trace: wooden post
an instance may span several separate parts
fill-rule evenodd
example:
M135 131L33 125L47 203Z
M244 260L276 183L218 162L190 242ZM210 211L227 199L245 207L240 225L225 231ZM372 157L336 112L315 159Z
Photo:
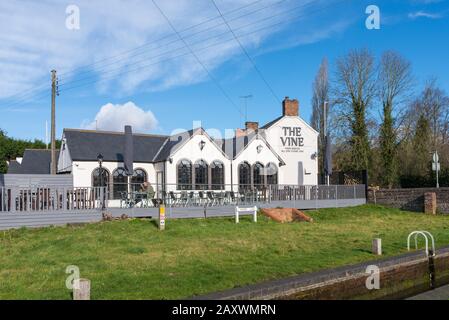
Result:
M50 91L52 92L51 99L51 165L50 169L52 175L55 175L57 173L56 150L56 136L55 138L56 133L55 128L56 126L55 121L56 123L55 114L55 108L56 94L57 86L56 82L57 82L56 70L52 70L51 73L52 90Z
M372 253L376 255L382 255L382 250L381 239L379 238L374 238L372 242Z
M82 279L75 279L73 285L73 300L90 300L90 292L91 284L90 280L80 278Z
M160 204L159 209L159 230L165 230L165 206L164 204Z

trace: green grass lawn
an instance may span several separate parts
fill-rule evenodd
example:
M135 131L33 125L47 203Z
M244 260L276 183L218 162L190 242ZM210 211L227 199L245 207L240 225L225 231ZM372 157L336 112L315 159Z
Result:
M370 251L372 237L382 237L384 255L394 255L406 251L406 237L412 230L428 230L434 234L437 246L449 245L449 216L433 216L370 205L352 208L328 209L307 212L314 218L314 223L279 224L260 216L257 225L245 216L237 226L232 218L184 219L167 221L166 231L160 232L152 220L135 220L106 222L74 227L53 227L38 229L23 229L0 232L0 299L70 299L70 292L65 286L67 265L75 265L80 268L81 276L92 280L91 299L166 299L181 298L316 270L374 259Z

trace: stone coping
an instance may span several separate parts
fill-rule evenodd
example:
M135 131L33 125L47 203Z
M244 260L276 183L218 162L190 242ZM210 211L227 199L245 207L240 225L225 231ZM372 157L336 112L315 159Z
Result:
M356 264L327 269L309 273L305 273L285 278L267 281L256 284L240 287L218 292L202 295L192 297L193 300L222 300L245 299L267 299L276 296L280 297L287 292L296 289L313 286L319 284L353 276L363 274L365 275L366 267L370 265L375 265L382 269L412 262L423 261L427 261L428 259L425 254L424 250L418 250L395 256L381 259L372 260ZM436 256L443 255L449 255L449 245L436 249Z

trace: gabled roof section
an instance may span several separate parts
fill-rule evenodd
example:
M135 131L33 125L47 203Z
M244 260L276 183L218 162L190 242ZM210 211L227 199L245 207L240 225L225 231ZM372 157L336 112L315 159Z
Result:
M285 117L289 117L287 116L281 116L271 121L260 128L261 129L265 130L268 129L274 125L278 122ZM304 125L318 135L320 133L317 131L311 126L303 119L300 117L294 117L301 121Z
M253 132L245 136L234 137L229 139L221 140L222 149L227 155L230 159L234 159L238 157L241 152L246 149L251 142L256 139L262 140L267 146L270 150L278 159L280 163L285 164L283 160L275 151L264 137L258 133Z
M276 123L281 119L284 117L282 116L279 117L269 122L260 128L261 129L267 129Z
M8 165L8 169L7 173L10 174L20 174L21 165L18 161L14 160L10 160Z
M168 137L155 156L153 160L156 162L165 161L177 150L194 135L194 130L188 130L190 131L185 131Z
M122 162L124 153L125 143L125 136L123 132L97 131L92 130L64 129L64 137L70 152L71 157L73 161L97 161L97 156L101 153L105 161ZM134 152L134 162L152 163L154 158L164 144L168 137L164 135L140 134L133 134Z
M216 146L218 150L222 152L225 157L229 156L223 151L221 147L221 143L211 138L210 136L203 128L199 127L199 128L194 129L176 134L169 137L163 146L154 159L154 162L158 162L166 160L176 153L180 149L194 136L199 134L203 135L212 143Z
M241 136L237 137L235 136L232 138L221 140L217 140L217 143L221 144L221 148L230 159L234 159L256 136L256 134L253 130L252 132L246 135Z
M43 149L27 149L24 151L23 158L21 164L13 164L16 161L11 161L10 166L8 169L8 173L23 174L51 174L50 166L51 168L51 150ZM56 161L58 161L59 151L60 150L56 150ZM11 164L13 165L11 169Z

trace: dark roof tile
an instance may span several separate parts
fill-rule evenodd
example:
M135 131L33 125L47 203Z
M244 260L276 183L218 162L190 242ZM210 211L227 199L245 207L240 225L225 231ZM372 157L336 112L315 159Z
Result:
M69 149L70 155L73 161L97 161L98 154L102 154L104 161L110 161L119 162L123 161L124 150L125 146L125 137L124 133L117 132L95 131L84 130L64 129L64 135ZM133 134L134 152L134 162L153 162L154 158L161 148L169 136L142 134Z

